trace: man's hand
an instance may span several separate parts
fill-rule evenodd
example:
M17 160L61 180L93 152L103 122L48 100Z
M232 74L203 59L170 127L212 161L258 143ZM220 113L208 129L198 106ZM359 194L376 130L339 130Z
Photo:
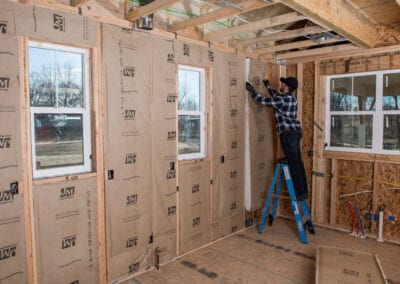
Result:
M266 88L270 87L270 84L269 80L265 79L264 78L263 82Z
M254 90L253 86L248 82L246 82L246 90L250 92L253 92Z

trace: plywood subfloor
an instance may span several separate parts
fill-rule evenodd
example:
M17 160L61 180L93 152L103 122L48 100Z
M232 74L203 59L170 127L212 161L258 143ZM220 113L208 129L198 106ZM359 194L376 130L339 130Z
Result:
M254 226L229 237L186 255L162 266L159 271L152 270L127 281L123 284L140 283L226 283L314 283L315 277L315 262L317 245L326 245L353 249L378 254L385 273L390 283L400 283L399 259L400 255L400 246L386 242L380 243L371 238L362 239L351 236L347 233L316 226L317 235L308 235L309 244L304 245L299 242L294 222L281 218L276 218L272 227L266 227L261 235Z

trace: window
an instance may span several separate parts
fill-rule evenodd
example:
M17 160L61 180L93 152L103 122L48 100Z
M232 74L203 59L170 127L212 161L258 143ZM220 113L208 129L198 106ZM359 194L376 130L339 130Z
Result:
M204 69L185 66L180 65L178 68L178 133L179 159L181 160L194 159L200 159L205 157L205 75L205 71Z
M87 49L76 48L44 43L30 42L28 47L29 63L29 86L32 140L33 178L57 176L91 171L91 141L90 118L89 89L89 53Z
M350 151L372 153L381 153L400 154L400 110L400 70L395 70L391 71L386 71L362 73L347 75L328 76L327 93L327 130L326 134L328 143L328 150Z

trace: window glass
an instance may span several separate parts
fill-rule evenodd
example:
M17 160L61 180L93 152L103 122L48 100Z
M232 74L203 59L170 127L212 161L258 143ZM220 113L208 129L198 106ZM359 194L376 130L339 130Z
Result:
M384 115L383 132L383 149L388 150L400 150L400 114L398 115Z
M384 74L383 79L383 102L382 104L383 110L400 110L400 73L395 73L391 74Z
M198 153L200 152L201 142L200 120L200 116L196 115L180 115L178 123L179 141L179 154Z
M352 106L352 110L359 111L370 111L375 110L376 94L376 80L375 75L369 75L367 76L360 76L354 77L354 81L353 96L357 98L356 102Z
M352 96L352 77L347 77L343 78L337 78L331 79L330 86L331 84L330 99L330 111L348 111L352 109L352 106L357 104L357 102L353 102L356 98Z
M29 47L29 64L30 70L29 74L30 96L30 105L36 107L84 107L83 90L83 55L79 53L60 51L42 48Z
M83 122L81 114L34 114L35 143L36 169L42 169L58 167L82 165L84 164L83 129Z
M178 106L178 110L195 111L200 111L200 99L201 91L200 87L201 79L200 81L201 76L200 72L191 70L183 69L179 69L178 73L179 95Z
M343 147L372 149L373 119L373 115L331 115L331 141L330 145L334 147Z

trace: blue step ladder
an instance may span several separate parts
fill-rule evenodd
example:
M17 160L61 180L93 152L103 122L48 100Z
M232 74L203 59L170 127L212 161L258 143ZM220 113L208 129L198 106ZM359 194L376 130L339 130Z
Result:
M303 216L300 213L299 207L289 169L287 159L283 158L278 160L274 174L273 180L270 186L267 198L265 204L264 209L258 231L260 233L262 233L265 223L267 216L268 215L268 223L271 227L275 216L279 198L286 199L290 199L299 236L301 243L308 244L305 228L307 228L311 234L315 234L315 232L311 217L306 201L299 201L301 205ZM284 179L288 189L289 196L280 196ZM268 214L271 201L273 197L273 206L270 214ZM275 195L274 193L279 174L280 174L279 183Z

